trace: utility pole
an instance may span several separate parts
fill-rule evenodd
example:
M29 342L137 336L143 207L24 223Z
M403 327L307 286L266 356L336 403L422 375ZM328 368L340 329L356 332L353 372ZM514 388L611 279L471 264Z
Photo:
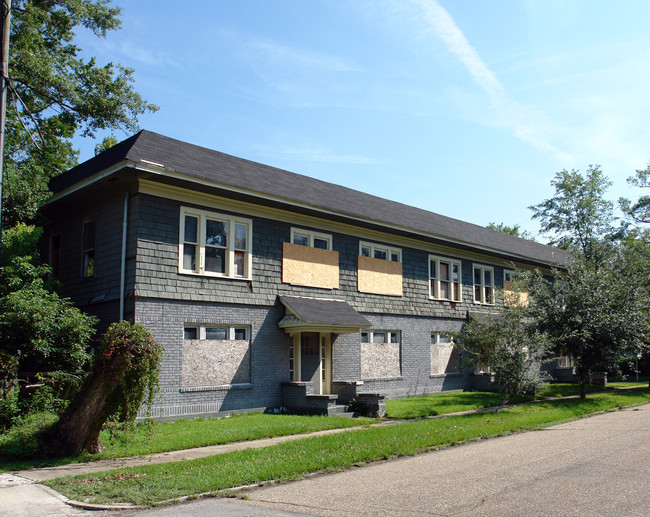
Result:
M4 164L4 148L5 134L6 112L6 103L8 84L8 64L10 33L10 22L11 0L0 0L1 5L0 8L1 21L0 30L0 43L1 47L0 60L0 66L2 75L1 79L0 108L0 248L1 250L2 220L2 200L3 186Z

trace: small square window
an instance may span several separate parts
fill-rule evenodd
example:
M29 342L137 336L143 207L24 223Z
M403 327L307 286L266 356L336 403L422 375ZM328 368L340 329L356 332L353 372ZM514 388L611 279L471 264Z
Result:
M359 247L359 255L365 257L371 257L376 259L392 261L393 262L401 262L401 250L398 248L394 248L383 245L381 245L365 242L360 242Z
M375 249L374 252L374 258L386 260L387 256L387 254L386 250Z
M195 327L185 327L184 330L184 339L187 340L194 340L198 339L198 331L199 329Z
M309 236L298 234L294 234L293 239L293 243L299 245L305 246L309 246Z
M303 229L291 228L291 242L294 244L327 250L332 250L332 236L328 234L320 233L314 231Z
M228 333L228 328L218 327L206 327L205 330L206 335L205 339L210 340L226 340L229 338Z
M235 328L234 331L234 339L237 340L246 340L246 329L244 328Z

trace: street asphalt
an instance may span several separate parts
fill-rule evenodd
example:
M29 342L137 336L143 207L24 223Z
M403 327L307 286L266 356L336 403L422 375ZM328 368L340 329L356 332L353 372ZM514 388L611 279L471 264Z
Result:
M172 517L181 515L204 516L363 516L468 515L611 516L650 516L650 404L555 426L542 430L475 442L417 456L380 462L334 474L316 475L301 481L264 486L240 492L245 499L226 499L206 498L166 507L147 510L124 510L92 513L96 515ZM0 516L22 516L83 515L91 512L69 506L41 485L25 482L25 478L2 475L0 479Z
M290 515L331 516L481 516L650 516L650 405L600 415L536 431L476 442L418 456L380 462L334 474L319 475L297 482L271 485L246 491L244 500L205 499L167 508L119 515L163 516L168 517L191 514L198 517L212 515L245 516Z

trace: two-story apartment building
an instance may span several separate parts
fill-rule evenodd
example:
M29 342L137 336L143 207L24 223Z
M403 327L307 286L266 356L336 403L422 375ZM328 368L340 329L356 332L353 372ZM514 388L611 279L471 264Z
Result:
M394 397L470 387L472 373L463 371L447 333L460 329L470 313L495 311L501 302L499 294L516 266L546 268L567 258L561 250L329 183L178 141L152 132L143 131L51 181L53 197L47 208L49 259L67 294L85 311L101 317L101 329L122 318L146 325L165 349L161 372L162 406L156 405L154 416L173 417L282 406L317 410L368 392Z

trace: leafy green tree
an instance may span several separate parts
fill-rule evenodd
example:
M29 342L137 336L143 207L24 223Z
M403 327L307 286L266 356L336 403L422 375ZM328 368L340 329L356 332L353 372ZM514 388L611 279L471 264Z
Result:
M650 245L650 228L642 226L650 223L650 196L642 194L635 203L625 198L619 198L619 205L624 214L635 223L636 227L629 231L622 243L624 247L624 252L627 258L627 262L632 268L627 274L645 287L646 292L650 292ZM644 189L650 188L650 165L642 170L637 170L635 176L627 178L627 182L631 185ZM645 334L642 347L638 354L645 355L650 380L650 331ZM647 300L648 311L650 314L650 299Z
M104 138L100 143L96 145L94 151L96 156L103 152L118 144L119 143L117 139L113 134L109 136Z
M487 228L518 237L533 241L535 241L535 239L531 233L526 230L523 230L519 224L516 224L512 226L509 226L503 223L490 222L486 227Z
M104 335L93 361L93 367L84 384L57 424L54 433L55 437L62 445L62 452L77 454L81 451L98 452L103 448L98 437L104 423L113 415L123 422L133 421L144 401L150 410L158 389L159 372L162 349L148 330L140 325L132 325L128 322L122 321L111 325Z
M614 205L604 197L611 183L598 166L590 166L584 176L577 170L557 172L551 183L555 188L555 196L529 208L534 212L532 218L540 221L541 233L550 237L550 244L566 249L575 249L588 260L597 262L603 259L606 252L606 243L615 231Z
M85 314L73 306L71 300L58 296L54 283L48 280L49 266L40 263L36 244L42 232L40 228L20 224L3 232L2 265L0 272L0 340L2 347L0 362L0 382L7 397L14 388L17 376L22 372L45 379L65 379L66 383L81 383L83 367L89 362L88 341L94 332L95 318Z
M650 224L650 195L642 195L635 203L625 198L619 198L619 204L623 212L633 220L638 223ZM635 176L627 178L627 182L631 185L645 189L650 188L650 165L642 170L637 170Z
M72 139L76 134L93 138L98 130L113 129L133 132L137 130L137 116L158 108L147 102L133 89L133 70L118 64L99 65L94 58L86 59L81 56L81 49L74 42L75 30L81 27L90 30L98 37L104 37L108 31L120 29L120 8L109 6L110 0L13 0L12 5L9 65L10 87L9 99L13 106L8 109L6 127L2 227L10 227L21 221L30 222L49 195L48 180L77 164L78 152L73 148Z
M617 255L598 265L581 255L575 255L572 262L566 270L554 270L552 281L539 274L533 277L529 291L532 301L531 308L538 323L538 328L549 336L558 355L572 356L581 385L581 397L585 398L585 388L593 371L612 371L627 352L640 350L644 334L648 332L647 290L637 282L624 256L617 252Z
M547 332L554 344L556 353L573 357L581 383L581 396L585 397L585 386L592 371L613 371L624 354L643 348L643 337L647 335L649 306L647 271L643 272L642 248L625 226L616 228L612 202L604 198L611 183L598 168L591 166L584 176L577 171L557 173L551 184L556 188L554 197L532 207L533 217L540 220L543 232L553 237L553 243L572 251L572 258L566 268L554 270L551 281L539 274L532 281L530 294L534 302L532 306L542 331Z
M543 359L547 355L550 345L546 335L538 330L534 321L529 316L529 308L520 305L508 307L497 317L472 317L461 332L454 335L454 341L461 354L465 365L473 367L484 365L488 366L500 391L508 396L506 401L515 395L536 393L545 380L545 376L540 369Z

